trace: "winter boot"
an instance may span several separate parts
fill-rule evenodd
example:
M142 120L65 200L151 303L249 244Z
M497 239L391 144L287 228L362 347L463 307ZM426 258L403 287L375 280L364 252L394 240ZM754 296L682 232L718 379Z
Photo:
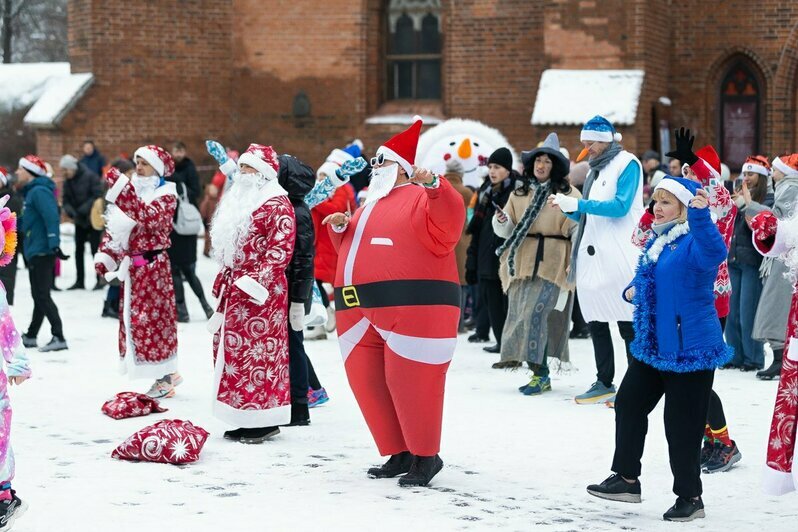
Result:
M34 337L30 337L23 333L22 335L21 333L21 339L24 347L29 348L36 348L37 346L37 339Z
M273 427L252 428L240 429L242 431L238 441L244 444L259 444L280 433L279 427Z
M188 323L190 320L187 308L185 302L180 304L176 305L177 311L177 323Z
M50 352L66 350L69 349L65 339L61 338L53 337L46 345L38 349L39 352Z
M493 344L495 345L484 347L483 346L483 351L493 354L497 354L501 352L501 346L498 344Z
M24 514L28 507L28 505L17 496L15 490L11 489L11 499L0 500L0 531L6 531L11 530L15 520Z
M242 428L230 430L224 432L223 437L226 439L234 441L239 441L242 435L246 429Z
M692 521L697 518L705 518L704 506L701 498L694 499L690 499L679 497L671 508L663 515L663 519L667 521L684 522Z
M621 502L636 503L641 503L641 487L640 483L637 479L632 483L627 482L620 474L613 474L600 484L595 484L587 486L587 492L592 495L604 499Z
M111 302L106 300L104 303L102 314L102 317L107 317L115 319L119 319L119 314L117 310L112 306Z
M729 471L735 464L741 460L742 456L734 440L732 440L732 446L727 446L720 442L715 442L715 452L705 466L702 467L702 471L708 474Z
M473 343L487 343L489 340L489 338L480 336L478 333L474 333L468 337L468 342Z
M767 369L757 372L756 377L762 380L771 380L780 378L780 374L782 365L783 349L776 350L773 350L773 362Z
M398 484L403 487L427 486L432 479L442 468L444 464L441 458L437 455L426 457L418 456L414 456L413 462L408 473L399 479Z
M204 297L200 299L200 302L207 319L210 319L213 314L214 314L214 310L209 304L205 298Z
M291 417L290 422L287 426L305 426L310 425L309 407L308 403L302 404L292 402L291 407Z
M392 478L409 472L413 463L414 459L413 455L409 451L405 451L391 456L386 463L381 466L368 469L368 477L379 479L386 478Z

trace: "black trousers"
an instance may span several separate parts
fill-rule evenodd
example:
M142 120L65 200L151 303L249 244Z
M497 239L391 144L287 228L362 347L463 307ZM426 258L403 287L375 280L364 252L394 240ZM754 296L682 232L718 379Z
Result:
M502 334L508 310L508 299L502 288L501 281L497 279L487 279L479 278L480 298L480 304L484 306L487 310L490 326L494 334L497 344L501 345Z
M309 387L315 391L321 389L322 387L311 361L308 356L307 360L308 378Z
M316 279L317 286L318 286L323 304L325 308L330 308L330 302L329 297L323 285L323 281L319 279Z
M308 379L308 358L304 349L303 341L304 341L303 331L295 331L288 325L289 353L289 373L292 404L307 404L308 400L307 395L309 386Z
M38 334L44 319L46 317L51 327L52 336L60 339L64 339L62 324L57 307L51 297L51 287L54 280L55 255L41 255L29 259L28 264L32 298L34 302L33 316L29 327L26 336L35 338Z
M619 389L615 405L616 427L616 444L612 470L628 479L638 478L641 473L641 462L648 425L648 416L664 394L665 398L664 421L671 468L674 479L673 490L676 495L687 498L700 496L703 492L700 477L700 455L708 405L714 378L714 370L679 373L660 371L633 358Z
M719 431L727 426L725 415L722 404L722 402L717 394L712 390L708 407L706 424L710 425L710 430ZM721 328L724 331L727 318L725 317L720 318Z
M578 331L582 331L588 328L588 325L585 321L581 312L581 308L579 304L578 292L575 289L574 294L574 301L571 318L573 325L573 330Z
M609 323L593 321L588 323L594 349L594 353L597 370L597 380L601 382L608 387L612 385L615 374L614 349L610 332ZM618 322L620 334L625 343L627 360L630 364L632 359L630 345L634 338L634 331L632 322Z
M171 271L174 287L176 305L185 305L185 292L183 284L184 278L188 283L193 292L204 306L208 304L207 303L202 285L195 272L196 263L186 264L179 264L171 263Z
M84 255L85 245L88 241L92 257L97 253L101 238L102 232L94 230L92 227L85 228L75 225L75 256L77 276L76 280L76 284L84 284L85 280L85 272Z
M487 305L482 294L482 283L480 282L476 285L472 285L472 296L473 294L472 310L476 327L475 333L482 338L488 338L490 331L490 322Z

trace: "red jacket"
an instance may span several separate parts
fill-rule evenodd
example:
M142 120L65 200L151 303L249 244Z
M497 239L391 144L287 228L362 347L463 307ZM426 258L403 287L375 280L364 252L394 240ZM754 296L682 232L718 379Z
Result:
M354 212L357 206L353 189L349 184L338 188L331 198L315 207L311 210L315 233L315 249L314 270L315 278L330 284L334 283L338 253L333 245L326 227L322 226L322 222L328 215L339 212Z

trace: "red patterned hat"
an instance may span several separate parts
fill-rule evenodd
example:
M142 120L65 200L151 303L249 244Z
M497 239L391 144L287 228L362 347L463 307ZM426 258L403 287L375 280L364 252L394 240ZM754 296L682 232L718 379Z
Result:
M748 156L742 166L742 172L753 172L761 175L768 176L771 170L771 166L766 157L761 155Z
M418 141L423 123L421 117L417 115L413 119L413 124L406 130L394 136L377 149L377 155L382 154L387 159L396 161L406 172L409 177L414 173L412 167L415 163L416 154Z
M174 174L174 161L171 155L162 147L155 145L146 145L137 149L134 154L134 159L140 157L151 166L155 169L159 176L164 177Z
M46 176L48 172L47 169L46 164L40 157L30 154L32 155L27 155L19 160L19 166L35 176Z
M773 168L780 170L787 177L794 177L798 176L798 154L792 154L788 155L784 155L777 157L773 160Z
M273 179L277 176L279 165L276 152L271 146L266 146L258 144L252 143L246 151L239 157L238 162L239 166L245 164L255 169L268 179Z

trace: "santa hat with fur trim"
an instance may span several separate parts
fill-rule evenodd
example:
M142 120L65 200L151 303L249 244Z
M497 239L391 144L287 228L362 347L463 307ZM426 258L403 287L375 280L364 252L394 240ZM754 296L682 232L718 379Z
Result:
M798 154L793 154L789 155L784 155L777 157L773 160L773 168L779 170L786 175L784 177L798 177ZM747 160L743 167L744 171L746 168Z
M355 159L351 154L344 150L336 148L332 150L323 164L318 169L316 174L319 178L322 174L333 177L335 175L335 171L341 167L345 162Z
M765 176L769 176L771 171L771 166L766 157L761 155L748 156L740 169L744 172L753 172Z
M9 171L6 167L2 166L0 166L0 184L4 187L8 185L10 180L10 175Z
M239 167L245 164L255 169L262 174L265 178L270 180L276 178L279 168L279 164L275 150L270 146L268 146L252 143L244 153L239 157L238 161Z
M695 151L695 155L706 162L713 174L715 178L720 178L721 174L721 163L720 158L715 149L711 145L707 145Z
M686 206L689 206L690 201L694 198L700 185L694 181L685 178L669 176L666 175L655 187L655 192L658 190L664 190L669 192L675 196L678 200Z
M40 157L30 154L32 155L27 155L19 160L19 167L23 168L35 176L47 176L47 169L46 164Z
M599 115L596 115L583 125L580 135L580 141L596 141L609 143L614 141L619 142L622 140L622 135L616 131L612 123L607 119Z
M378 148L377 155L381 154L388 160L396 161L406 172L408 176L412 176L413 172L412 168L415 163L418 142L423 122L421 117L417 115L413 117L413 123L409 128L393 137Z
M152 167L160 177L171 176L174 172L174 161L171 155L162 147L155 145L147 145L138 148L134 153L134 159L139 156Z

